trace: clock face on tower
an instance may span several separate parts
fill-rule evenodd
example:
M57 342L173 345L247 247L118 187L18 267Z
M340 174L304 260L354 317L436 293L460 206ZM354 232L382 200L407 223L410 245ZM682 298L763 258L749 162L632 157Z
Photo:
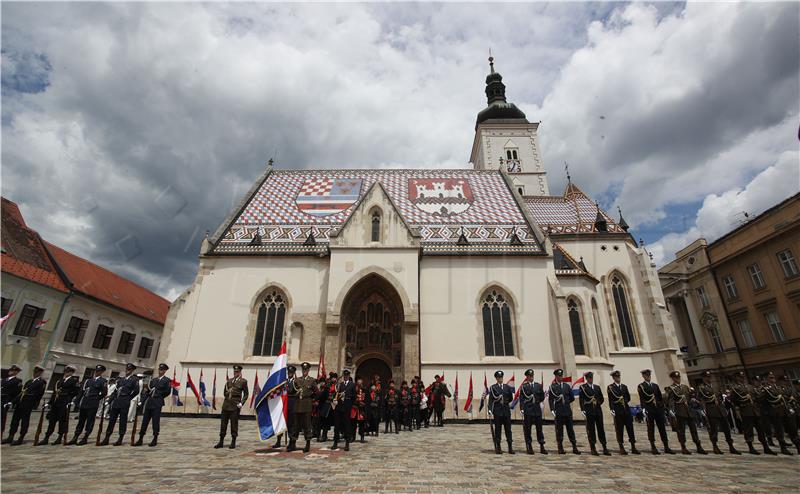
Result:
M508 160L506 164L507 171L510 172L519 172L521 167L518 160Z

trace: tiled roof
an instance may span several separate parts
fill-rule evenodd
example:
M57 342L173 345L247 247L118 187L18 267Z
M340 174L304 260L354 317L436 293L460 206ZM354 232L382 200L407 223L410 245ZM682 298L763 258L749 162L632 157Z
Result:
M74 290L157 323L164 324L170 303L165 299L125 278L118 275L87 260L66 251L52 244L46 242L46 246L72 285Z
M579 188L570 182L567 187L563 196L529 196L524 198L526 206L544 233L548 235L583 233L597 233L595 225L598 209L597 205ZM626 234L625 230L618 225L607 213L600 209L601 215L606 219L608 233L615 233Z
M36 232L28 228L22 216L16 203L2 197L2 271L21 278L67 293L68 290L49 258L40 238Z
M600 281L587 271L583 263L583 259L576 261L560 244L553 242L554 264L554 268L557 276L585 276L597 283Z
M419 234L424 253L444 252L443 246L456 245L462 229L470 247L452 248L448 252L504 253L523 249L529 253L543 254L544 250L537 240L500 171L386 169L382 170L288 170L269 173L250 199L217 241L213 253L277 252L295 245L288 253L298 253L309 248L301 246L312 233L318 245L313 250L328 244L331 235L339 230L373 183L380 183L409 227ZM522 247L512 243L515 233Z

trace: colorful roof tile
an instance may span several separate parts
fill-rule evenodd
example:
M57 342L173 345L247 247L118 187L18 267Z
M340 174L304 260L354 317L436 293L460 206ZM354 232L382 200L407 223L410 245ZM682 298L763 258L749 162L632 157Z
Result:
M607 233L615 233L626 234L625 230L613 220L606 212L601 209L576 185L569 183L563 196L528 196L524 198L525 203L534 219L545 234L550 235L584 233L597 233L598 231L595 225L598 213L607 220Z

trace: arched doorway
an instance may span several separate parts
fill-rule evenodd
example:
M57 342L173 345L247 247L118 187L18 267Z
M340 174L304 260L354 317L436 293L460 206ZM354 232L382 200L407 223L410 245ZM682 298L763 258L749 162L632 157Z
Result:
M385 387L392 378L392 371L390 367L383 359L377 358L368 358L359 364L356 369L356 379L361 378L365 384L371 383L375 375L379 375L381 384Z

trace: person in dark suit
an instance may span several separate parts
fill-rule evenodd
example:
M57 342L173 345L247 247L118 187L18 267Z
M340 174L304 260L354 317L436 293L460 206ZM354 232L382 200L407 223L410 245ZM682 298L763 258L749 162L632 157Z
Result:
M504 428L508 447L508 454L515 454L512 445L511 416L510 409L510 404L513 400L514 395L514 391L512 387L503 383L503 379L504 373L499 370L494 373L497 382L490 387L488 395L488 412L493 417L494 423L494 444L496 454L503 454L500 446L502 435L501 426Z
M127 429L127 416L131 401L138 396L140 389L139 380L133 372L138 368L133 363L127 363L124 377L118 378L116 382L116 387L111 396L109 404L109 420L104 439L100 444L102 446L108 445L115 425L119 418L119 423L118 438L113 446L121 446Z
M91 379L87 379L84 383L83 388L83 396L81 399L79 407L79 419L73 437L66 445L85 445L88 441L88 437L92 432L96 415L101 401L107 395L107 379L101 376L107 368L101 364L97 364L95 368L94 375ZM85 429L85 435L79 440L80 435Z
M49 400L48 405L49 409L47 413L48 425L44 438L37 445L46 445L55 429L57 423L59 427L57 439L50 444L52 445L60 445L67 432L69 419L69 408L74 398L80 392L79 379L74 374L76 370L73 365L66 365L64 371L64 376L55 384L55 389Z
M555 416L556 437L558 445L558 454L566 454L563 445L563 438L564 428L566 427L568 437L571 443L574 454L579 455L582 453L578 450L574 432L573 419L571 404L574 400L571 388L569 384L562 382L563 372L562 368L554 371L554 379L549 388L548 401L551 412Z
M648 438L650 442L652 454L656 455L660 454L655 445L654 427L658 427L665 454L676 454L669 447L665 417L665 407L663 397L660 389L657 384L651 382L651 369L646 369L641 371L644 381L637 386L638 394L640 399L640 403L645 412L647 425Z
M16 401L22 389L22 381L17 376L21 369L20 367L13 363L9 368L7 377L2 380L2 387L0 387L0 402L2 406L2 430L4 433L8 411Z
M335 423L333 444L331 449L334 450L338 449L338 444L341 436L345 441L345 451L349 451L349 447L351 438L351 414L356 392L355 385L350 376L351 373L349 369L342 370L342 378L336 387L336 392L333 403L335 416Z
M584 378L585 382L579 387L579 403L581 411L586 419L586 425L587 435L590 445L592 455L599 455L596 447L596 443L599 438L604 455L610 456L610 452L608 451L603 421L602 405L605 400L601 388L593 383L593 372L584 372Z
M22 387L22 389L16 401L7 439L2 442L9 443L13 446L22 444L29 427L30 417L32 411L38 407L46 388L47 381L41 377L44 369L38 365L34 367L32 379L28 380ZM13 440L19 426L20 435L17 440Z
M158 377L151 379L149 386L149 393L143 405L143 413L142 426L139 432L139 438L133 446L142 446L144 437L147 431L148 426L152 419L153 432L153 436L149 446L153 447L157 446L157 441L160 430L160 422L161 410L165 404L163 400L171 394L171 379L164 375L169 368L166 364L160 363L158 369Z
M520 393L521 409L524 418L523 429L527 452L529 454L533 454L531 428L534 423L536 427L536 432L541 454L549 454L545 447L545 441L543 431L543 427L542 410L541 405L544 400L544 391L541 384L534 382L534 371L528 368L525 373L526 378L521 387Z
M607 388L609 408L613 417L617 440L619 444L619 452L622 456L628 454L624 447L624 430L626 430L631 447L631 453L636 455L640 454L635 445L635 435L633 427L633 418L630 410L629 403L631 399L629 391L626 385L620 382L620 370L614 370L611 374L613 381Z

